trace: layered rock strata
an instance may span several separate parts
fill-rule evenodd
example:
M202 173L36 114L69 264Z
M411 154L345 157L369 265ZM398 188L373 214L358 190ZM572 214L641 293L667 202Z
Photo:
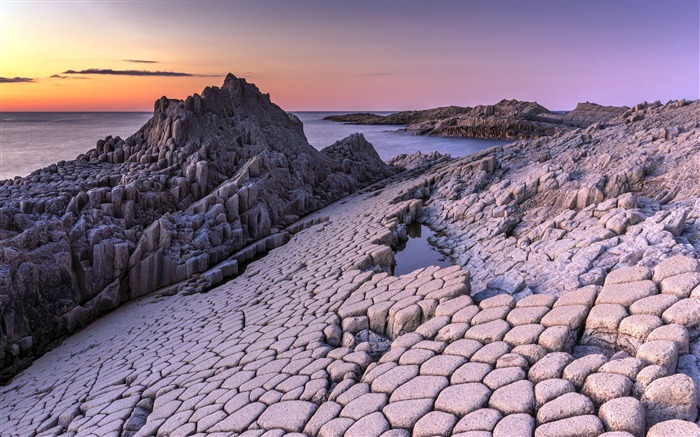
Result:
M677 101L662 105L638 105L616 120L550 138L517 142L434 167L423 174L431 179L431 197L426 203L426 222L442 234L434 243L472 274L472 289L484 297L500 292L524 296L533 293L560 294L586 285L603 285L607 273L618 268L638 265L651 268L665 257L679 254L697 257L700 251L700 102Z
M379 115L371 113L354 113L338 115L332 115L324 117L325 120L340 122L351 124L386 125L407 125L442 118L450 117L470 112L472 108L468 107L450 106L445 107L440 107L426 110L408 111L403 111L387 115Z
M520 139L548 136L578 128L584 128L596 123L604 122L622 114L627 108L602 106L586 102L578 104L574 110L567 112L553 112L534 102L526 102L514 100L503 100L494 105L481 105L474 107L448 107L422 111L407 111L385 116L364 113L328 116L327 120L356 124L402 124L407 125L402 131L418 135L436 135L456 137L479 138Z
M5 181L0 188L0 370L9 368L101 314L125 302L171 284L180 284L180 288L202 289L238 273L237 261L251 255L250 247L243 255L237 253L255 242L254 253L282 245L290 236L280 231L304 215L396 172L384 163L361 135L352 136L319 153L307 143L300 121L282 110L254 86L229 74L221 88L211 87L182 101L162 98L156 102L153 118L127 140L108 137L74 161L60 162L24 177ZM202 278L196 277L216 264L220 270Z

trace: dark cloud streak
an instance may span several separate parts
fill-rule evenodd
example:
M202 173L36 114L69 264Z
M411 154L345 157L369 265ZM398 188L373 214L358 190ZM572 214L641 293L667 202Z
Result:
M114 75L121 76L172 77L218 77L223 75L217 74L197 74L181 72L161 71L133 70L117 70L109 69L89 68L91 69L79 70L68 70L61 73L61 74L74 75L80 74L89 75Z
M55 75L50 76L50 78L63 79L88 79L90 78L79 76L71 76L73 77L66 76L62 76L58 74L53 74Z
M36 81L32 78L17 77L11 78L0 77L0 83L31 83Z
M73 75L77 74L100 75L110 75L133 76L152 76L185 77L199 76L194 74L181 72L159 71L131 70L122 70L104 69L90 68L92 69L78 70L80 71L72 70L65 71L61 74L66 74Z
M128 60L123 60L123 62L135 63L150 64L155 64L160 63L159 61L145 60L136 60L126 59Z

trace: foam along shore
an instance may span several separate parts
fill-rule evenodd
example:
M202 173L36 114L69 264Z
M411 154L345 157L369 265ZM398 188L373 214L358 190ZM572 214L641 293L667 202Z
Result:
M205 293L175 284L141 296L95 321L40 358L0 389L2 430L12 435L108 435L281 434L332 435L445 435L480 432L500 436L596 436L608 431L637 436L698 435L698 384L700 380L700 204L700 102L638 105L606 123L534 140L521 141L455 160L434 154L403 156L391 162L409 169L396 175L393 169L371 185L278 228L289 240L247 266L244 273ZM458 265L444 268L425 267L401 276L391 276L395 248L415 220L438 232L436 245ZM357 137L345 141L352 144L328 155L354 175L349 150L371 150ZM217 270L216 264L202 271L205 278Z

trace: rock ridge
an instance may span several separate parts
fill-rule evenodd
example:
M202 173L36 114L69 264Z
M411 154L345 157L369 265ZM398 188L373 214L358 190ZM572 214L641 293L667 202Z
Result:
M407 126L400 131L417 135L432 135L473 138L518 139L533 138L553 135L557 133L590 126L595 123L605 122L621 115L629 108L623 107L602 106L592 103L579 103L574 110L567 112L553 112L535 102L530 102L504 99L493 105L480 105L473 107L459 107L455 106L431 109L422 111L407 111L385 116L365 113L327 116L327 120L356 124L402 124Z

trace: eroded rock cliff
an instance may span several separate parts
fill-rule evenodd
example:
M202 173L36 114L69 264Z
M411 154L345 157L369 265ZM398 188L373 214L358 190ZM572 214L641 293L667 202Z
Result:
M283 228L302 216L396 171L381 161L371 145L360 135L355 135L320 153L308 144L300 121L271 102L269 97L244 80L228 75L222 87L211 87L182 101L162 98L156 102L152 119L128 139L107 137L74 161L62 161L24 177L5 181L0 187L0 367L4 370L108 310L161 287L196 278L198 274L223 261L221 269L194 285L210 285L237 273L235 253L255 241L264 241L262 250L281 245L289 237Z

